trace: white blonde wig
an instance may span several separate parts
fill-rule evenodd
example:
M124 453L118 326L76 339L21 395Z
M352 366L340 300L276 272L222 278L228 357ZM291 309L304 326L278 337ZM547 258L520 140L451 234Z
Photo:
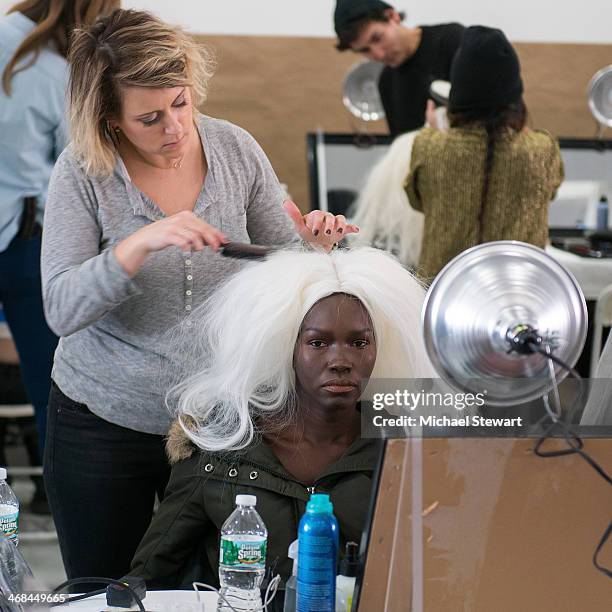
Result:
M420 283L391 255L371 247L352 250L339 250L332 253L287 251L277 252L264 261L249 264L227 282L199 309L192 314L193 323L190 334L193 353L187 361L196 364L196 371L169 393L169 406L173 405L188 436L200 448L215 451L240 449L250 444L255 432L253 416L278 419L289 418L294 414L295 377L293 367L294 348L303 319L315 303L329 295L343 293L355 296L364 305L373 323L378 352L371 378L412 378L433 376L420 332L420 314L425 292Z
M418 132L414 131L404 134L395 139L387 153L372 169L349 215L353 223L360 227L360 232L350 236L351 245L371 245L388 251L396 255L404 265L417 267L421 248L424 215L411 207L404 189L404 183L409 171L413 141Z

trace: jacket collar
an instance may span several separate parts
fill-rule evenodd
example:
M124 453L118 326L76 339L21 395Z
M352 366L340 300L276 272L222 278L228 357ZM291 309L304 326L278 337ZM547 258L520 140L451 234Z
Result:
M245 462L288 479L294 479L285 469L270 447L259 439L244 450L229 452L216 452L200 451L203 460L212 459L230 464ZM327 468L320 478L336 473L341 473L354 471L375 470L380 451L380 443L376 440L359 438L351 444L342 456ZM171 464L190 458L198 449L189 438L176 419L170 428L167 440L166 449ZM184 421L189 424L188 419Z
M331 474L358 471L371 470L375 468L379 453L380 446L376 440L359 438L350 445L340 458L330 464L324 472L317 479L322 479ZM243 461L259 467L264 470L277 474L285 478L293 480L294 478L285 468L269 446L259 439L246 449L232 453L228 453L226 460L238 463Z

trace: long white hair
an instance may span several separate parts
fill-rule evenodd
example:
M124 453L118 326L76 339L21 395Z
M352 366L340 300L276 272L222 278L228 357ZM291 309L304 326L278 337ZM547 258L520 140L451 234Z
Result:
M388 251L396 255L404 265L418 267L423 231L424 215L411 207L404 189L404 183L409 171L413 142L418 132L414 131L402 135L396 138L384 156L373 168L367 178L366 182L349 214L351 221L360 227L360 232L349 237L352 245L371 245Z
M254 433L253 415L280 419L294 408L295 378L293 367L294 348L302 322L309 310L322 298L337 293L349 294L359 299L366 309L373 323L378 352L371 378L414 378L432 376L420 330L420 314L425 292L420 283L391 255L371 247L352 250L339 250L332 253L285 251L275 253L266 260L247 265L224 285L199 309L193 313L190 335L191 356L185 361L195 364L196 371L171 391L168 405L174 404L184 429L193 442L201 448L213 451L241 449L251 443Z

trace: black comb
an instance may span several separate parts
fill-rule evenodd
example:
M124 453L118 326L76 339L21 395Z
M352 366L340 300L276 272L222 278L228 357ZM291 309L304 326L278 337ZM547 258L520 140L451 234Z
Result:
M277 249L274 247L255 245L246 243L230 242L221 246L219 251L223 256L238 259L262 259Z

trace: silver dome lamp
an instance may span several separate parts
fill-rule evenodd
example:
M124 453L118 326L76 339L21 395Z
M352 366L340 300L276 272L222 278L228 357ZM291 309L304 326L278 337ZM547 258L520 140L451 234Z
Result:
M383 119L385 115L378 88L378 82L384 65L379 62L366 60L353 65L349 70L344 80L342 90L342 100L345 106L354 116L367 122Z
M607 127L612 127L612 64L601 69L592 77L587 90L588 104L591 112L599 125L598 137L601 138L604 132Z
M440 377L452 387L464 392L479 393L485 391L490 406L508 406L524 403L548 394L568 372L559 362L573 368L581 353L587 333L587 311L584 297L573 275L543 250L531 245L515 241L498 241L476 246L461 253L442 270L429 288L422 312L422 323L427 353ZM552 372L550 359L554 361L554 377Z

